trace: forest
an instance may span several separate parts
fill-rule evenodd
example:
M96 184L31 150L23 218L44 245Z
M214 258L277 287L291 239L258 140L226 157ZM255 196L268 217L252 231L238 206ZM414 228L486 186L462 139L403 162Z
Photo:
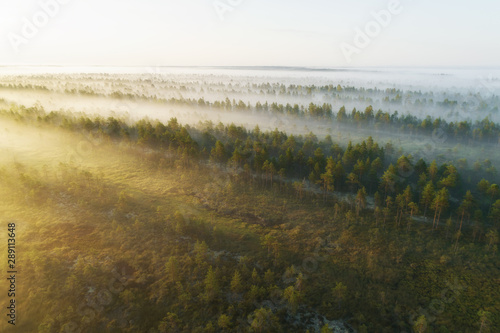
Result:
M500 42L500 1L487 0L273 1L213 0L166 1L110 0L25 0L0 2L0 289L0 333L500 333Z
M62 109L48 109L41 103L28 106L10 101L7 92L20 90L39 91L57 89L44 84L52 78L39 77L40 86L3 84L0 91L7 93L0 111L1 130L0 189L4 222L16 221L23 282L19 286L22 332L479 332L500 331L500 260L498 252L500 221L499 155L500 125L493 120L498 111L498 97L485 98L477 108L485 110L480 118L448 121L430 114L399 114L393 106L413 108L431 106L457 113L470 106L463 96L435 101L432 92L411 92L394 89L368 89L337 85L305 86L270 84L230 84L237 92L248 88L266 98L252 103L233 98L141 96L124 88L129 82L109 78L107 88L80 90L71 87L59 93L131 99L219 112L274 119L289 125L270 128L204 119L187 125L174 117L164 120L149 116L134 118L124 114L98 115ZM327 125L325 133L297 131L290 122L313 120ZM283 103L278 96L311 95L309 103ZM348 100L362 95L365 107L350 107ZM161 81L162 90L179 90L178 83ZM331 100L314 101L313 94L329 95ZM353 136L337 135L340 130L357 133ZM193 95L200 94L199 85L193 83ZM412 96L407 104L401 104L402 96ZM143 84L159 87L157 80ZM215 89L216 82L203 86ZM113 85L122 85L118 94ZM270 93L277 98L268 103Z

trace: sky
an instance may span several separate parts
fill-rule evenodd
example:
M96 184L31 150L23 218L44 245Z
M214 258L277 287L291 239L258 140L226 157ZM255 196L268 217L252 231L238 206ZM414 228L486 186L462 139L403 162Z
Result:
M183 0L0 0L0 65L28 65L181 66L296 66L319 67L496 67L500 66L499 20L500 0L443 0L439 1L423 0L303 0Z

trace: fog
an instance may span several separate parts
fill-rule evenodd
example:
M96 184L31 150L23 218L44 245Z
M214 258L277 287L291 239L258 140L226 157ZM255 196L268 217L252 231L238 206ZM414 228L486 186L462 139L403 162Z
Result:
M263 130L273 130L277 128L289 134L302 135L312 132L321 139L330 134L335 141L345 145L349 140L358 141L370 136L383 143L390 141L401 151L414 152L431 142L429 138L400 134L396 131L383 131L369 127L363 128L338 123L334 120L320 120L308 116L300 117L255 110L256 103L298 104L301 110L307 109L310 103L332 105L333 116L344 105L348 114L354 108L363 111L371 104L374 110L392 113L397 111L399 115L411 114L423 120L428 115L434 118L441 117L449 122L467 120L473 122L487 117L496 122L500 121L499 111L499 69L332 69L278 68L179 68L166 67L146 68L93 67L83 68L52 67L0 67L0 105L7 109L11 104L42 107L46 111L66 111L104 117L113 116L135 121L144 118L157 119L164 122L175 116L181 123L196 126L207 122L228 124L232 123L252 129L257 125ZM196 104L199 99L212 103L228 99L234 104L241 101L252 108L242 110L234 107L230 110ZM430 153L431 157L445 154L450 159L457 157L450 152L455 145L442 142ZM474 157L482 152L478 150L467 153Z
M0 122L0 163L5 164L13 162L22 163L32 163L35 165L44 165L55 166L60 162L64 163L69 162L69 155L72 147L76 147L78 143L73 136L58 130L36 128L32 126L23 124L18 124L12 120L2 119Z
M253 105L258 103L298 104L305 107L312 102L317 104L330 103L335 113L343 105L349 111L355 108L363 111L368 105L372 105L374 109L392 113L396 111L400 114L411 114L423 118L427 116L441 117L449 121L481 120L487 117L496 121L500 120L498 112L500 89L500 71L495 69L444 70L432 69L336 69L272 68L260 69L224 68L112 68L21 67L0 69L0 97L9 102L26 105L37 102L49 109L69 109L68 102L75 111L87 112L94 108L95 112L104 114L121 104L120 111L124 111L123 102L109 97L114 93L144 100L177 98L196 99L202 98L208 102L222 101L227 98ZM63 93L72 92L73 97L91 94L108 97L108 102L76 98L71 101L58 95L37 95L42 90ZM22 95L14 95L4 88L10 84L27 85L36 89L24 89ZM144 106L146 114L152 117L161 117L162 110ZM329 92L324 89L307 91L311 87L333 87ZM456 102L452 107L442 105L445 100ZM336 91L338 84L346 90ZM130 110L133 116L139 110ZM396 98L400 99L395 103L390 101Z

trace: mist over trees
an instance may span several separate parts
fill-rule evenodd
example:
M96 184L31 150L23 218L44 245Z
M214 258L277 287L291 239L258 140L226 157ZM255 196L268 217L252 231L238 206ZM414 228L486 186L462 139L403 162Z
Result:
M152 332L364 332L409 331L421 332L496 331L499 326L497 277L499 273L500 178L498 174L500 126L495 120L498 101L494 94L478 102L460 88L456 92L393 88L367 88L344 84L297 83L263 78L232 80L222 76L168 76L85 74L63 74L58 82L51 73L34 76L1 77L0 84L0 152L0 191L5 218L23 221L23 279L34 283L20 285L26 319L22 324L25 331ZM104 113L48 106L54 96L101 101L124 102L126 112ZM153 104L174 109L174 113L142 114L141 107ZM20 103L22 94L40 94L40 103ZM180 109L188 110L183 119Z

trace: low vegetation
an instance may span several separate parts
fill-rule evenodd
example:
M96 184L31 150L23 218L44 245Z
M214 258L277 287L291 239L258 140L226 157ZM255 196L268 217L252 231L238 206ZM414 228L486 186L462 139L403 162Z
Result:
M487 158L474 168L448 161L439 162L410 154L398 155L390 144L376 143L371 137L342 147L329 137L319 140L315 135L295 136L278 131L248 130L240 126L207 123L198 127L184 126L172 118L167 124L147 119L132 123L116 118L102 118L46 111L40 108L11 107L0 112L7 135L18 126L61 138L60 147L72 146L71 153L58 154L57 147L32 146L36 160L3 158L0 167L1 208L5 222L14 220L19 226L19 265L23 280L18 291L23 318L18 329L28 332L221 332L240 331L263 332L330 332L334 330L365 332L453 332L498 331L500 327L498 231L500 227L500 194L495 167Z

